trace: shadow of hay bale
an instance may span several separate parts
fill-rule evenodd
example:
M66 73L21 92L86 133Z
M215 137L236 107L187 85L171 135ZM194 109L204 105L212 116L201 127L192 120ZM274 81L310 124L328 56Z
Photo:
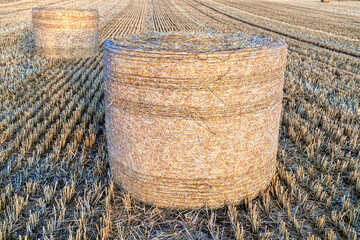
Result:
M28 28L24 30L19 40L17 46L18 44L19 51L20 53L28 55L32 55L31 56L36 54L35 35L33 28Z

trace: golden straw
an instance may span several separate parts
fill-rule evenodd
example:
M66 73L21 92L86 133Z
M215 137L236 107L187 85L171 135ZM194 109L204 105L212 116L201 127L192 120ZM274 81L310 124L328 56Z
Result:
M99 23L99 18L97 10L64 9L60 8L33 8L33 22L36 39L36 45L39 56L50 58L82 58L91 57L98 53L99 45L99 35L98 31Z
M273 37L241 34L219 34L170 33L129 36L105 42L104 59L106 106L106 128L112 175L123 188L142 201L164 207L187 208L195 208L205 206L216 208L228 203L238 203L242 198L254 198L260 190L267 187L275 172L278 138L287 50L286 43Z

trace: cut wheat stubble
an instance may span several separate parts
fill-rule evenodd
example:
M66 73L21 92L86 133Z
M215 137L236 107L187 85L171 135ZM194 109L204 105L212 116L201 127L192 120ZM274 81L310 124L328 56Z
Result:
M138 36L126 36L120 39L107 40L104 49L106 109L106 128L112 175L123 188L142 201L162 207L187 208L196 208L204 206L217 208L229 203L237 203L244 198L253 198L263 189L267 187L275 173L276 158L287 47L286 42L267 36L258 36L242 34L222 34L168 33L166 34L146 34Z

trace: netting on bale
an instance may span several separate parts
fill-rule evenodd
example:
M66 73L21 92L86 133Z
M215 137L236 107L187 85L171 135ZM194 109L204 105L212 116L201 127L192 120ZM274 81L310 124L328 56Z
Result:
M123 188L142 201L162 207L187 208L195 208L205 206L216 208L228 203L238 203L242 198L254 198L261 189L266 188L275 174L277 147L287 50L287 45L284 41L267 36L239 34L225 34L166 33L129 36L105 41L104 58L106 113L106 130L112 175Z
M98 53L99 47L99 34L98 30L99 26L99 18L97 10L77 9L49 8L32 8L34 30L36 38L36 46L38 54L43 57L50 58L82 58L91 57Z

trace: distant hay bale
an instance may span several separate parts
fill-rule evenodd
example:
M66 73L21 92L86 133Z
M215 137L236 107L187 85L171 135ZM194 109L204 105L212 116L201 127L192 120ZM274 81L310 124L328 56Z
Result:
M193 208L205 206L216 208L228 203L237 203L243 198L254 198L260 190L266 188L275 174L278 138L287 50L287 43L271 37L234 34L214 34L176 33L132 36L105 41L104 60L106 110L106 130L112 175L123 188L142 201L162 207Z
M321 2L328 3L331 1L329 0L321 0Z
M99 24L99 18L97 10L64 9L60 8L33 8L33 22L36 39L36 46L38 54L43 57L52 58L84 58L93 56L98 52L99 46L99 34L98 30Z

